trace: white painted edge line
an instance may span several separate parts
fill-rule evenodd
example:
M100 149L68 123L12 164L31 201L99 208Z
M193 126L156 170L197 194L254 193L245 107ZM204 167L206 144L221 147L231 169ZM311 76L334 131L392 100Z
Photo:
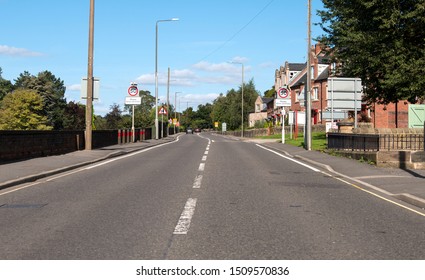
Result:
M202 181L203 175L197 175L194 181L193 188L198 189L201 187L201 183Z
M204 171L205 167L205 163L200 163L198 170L200 171Z
M263 149L271 152L284 158L306 167L316 172L318 172L331 177L355 188L362 191L374 196L380 199L393 204L404 209L412 212L421 216L425 217L425 213L423 213L412 208L406 206L390 199L384 197L380 195L361 187L348 181L328 173L315 168L303 163L281 154L273 150L264 147L258 144L255 144L259 147ZM334 171L330 171L336 174L347 179L349 179L358 183L363 184L377 191L380 191L391 196L392 194L384 190L378 188L372 185L365 182L360 181L343 174Z
M151 147L135 152L125 155L114 158L88 167L78 169L74 171L67 172L51 178L50 178L44 181L46 182L53 181L53 180L71 175L82 171L92 169L106 164L111 162L129 157L148 151L162 146L171 144L179 141L180 136L178 136L175 141L170 142ZM41 184L42 182L43 181L38 181L26 185L24 186L13 189L0 193L0 196L15 192L21 190L37 185Z
M316 172L320 172L320 170L318 169L301 162L294 159L281 154L275 151L264 147L258 144L255 145L261 148L277 155L281 157L291 161L305 167L310 169Z
M184 209L174 230L173 234L187 234L190 226L193 215L195 210L197 199L195 198L189 198L186 203L184 207Z

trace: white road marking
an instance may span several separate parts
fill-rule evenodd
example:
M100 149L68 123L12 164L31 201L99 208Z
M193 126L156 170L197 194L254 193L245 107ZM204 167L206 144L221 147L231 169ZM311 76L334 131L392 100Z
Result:
M203 175L197 175L194 181L193 188L195 188L199 189L201 187L201 183L202 181Z
M312 170L316 172L320 172L320 170L318 169L301 162L287 156L281 154L275 151L264 147L258 144L255 145L263 149L273 153L281 157L296 163Z
M203 154L208 155L209 153L209 151L205 151L205 153Z
M15 192L21 190L37 185L41 184L41 183L50 181L63 177L87 170L89 170L106 164L119 160L139 154L150 150L174 143L179 141L180 136L178 136L175 141L170 142L151 147L146 149L135 152L108 160L104 161L100 163L78 169L77 170L68 172L43 181L39 181L35 182L13 189L0 193L0 196Z
M191 223L191 220L193 216L195 210L197 199L195 198L189 198L186 203L184 207L184 209L174 230L173 234L187 234Z
M365 192L378 198L393 204L407 210L425 217L425 213L423 213L414 209L401 204L397 202L384 197L371 191L365 189L359 186L341 178L335 176L326 172L320 170L308 165L281 154L273 150L264 147L258 144L255 144L259 147L263 149L273 153L279 156L289 160L306 167L316 172L318 172L333 178L364 192ZM356 182L367 186L375 190L380 191L391 196L392 194L384 190L382 190L372 185L365 182L360 181L345 175L343 177ZM333 172L338 175L343 175L337 172Z
M205 154L202 158L202 161L206 161L207 160L207 156Z
M204 171L205 167L205 163L200 163L198 170L200 171Z

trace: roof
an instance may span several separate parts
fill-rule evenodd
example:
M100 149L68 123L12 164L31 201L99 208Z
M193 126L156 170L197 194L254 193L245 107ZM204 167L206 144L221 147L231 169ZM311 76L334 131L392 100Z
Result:
M324 80L328 79L329 75L329 65L315 80L317 81Z
M306 64L307 63L288 63L289 70L292 71L301 71L305 68Z
M263 103L266 104L267 104L273 101L274 99L275 98L261 97Z

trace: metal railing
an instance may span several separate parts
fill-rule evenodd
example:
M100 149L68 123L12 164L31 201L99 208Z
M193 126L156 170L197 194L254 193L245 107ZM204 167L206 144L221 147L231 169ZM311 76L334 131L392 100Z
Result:
M363 134L329 133L327 134L328 144L328 149L359 151L380 151L415 150L415 151L424 150L424 135L420 134Z

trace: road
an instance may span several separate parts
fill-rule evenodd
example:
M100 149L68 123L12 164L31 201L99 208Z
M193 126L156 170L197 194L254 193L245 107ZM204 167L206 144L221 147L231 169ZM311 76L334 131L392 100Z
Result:
M334 176L263 148L259 144L243 142L217 135L203 133L199 135L182 135L178 141L148 149L5 190L0 191L0 230L1 242L0 259L237 259L425 259L425 222L424 217L360 190Z

